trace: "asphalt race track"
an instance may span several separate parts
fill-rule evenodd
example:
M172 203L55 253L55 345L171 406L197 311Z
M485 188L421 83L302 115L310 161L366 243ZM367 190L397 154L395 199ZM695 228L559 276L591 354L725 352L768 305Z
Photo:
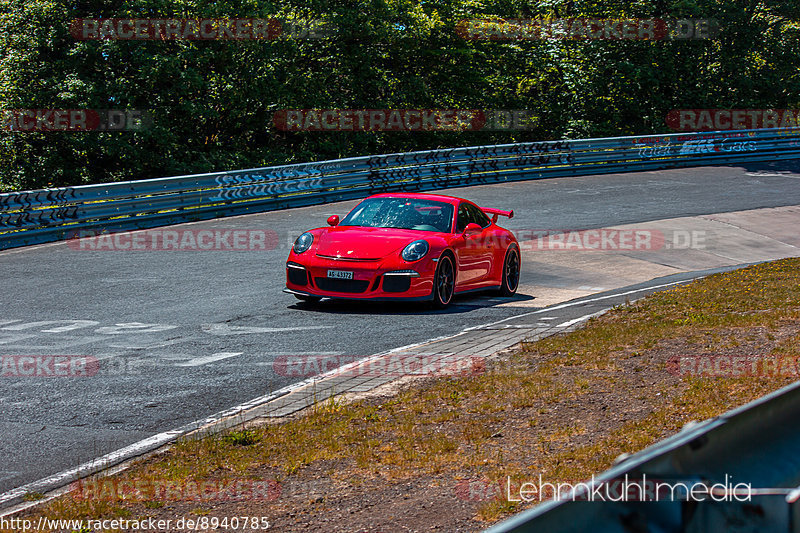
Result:
M520 294L512 301L485 296L459 298L451 308L437 313L417 304L400 305L330 302L308 307L283 292L284 264L291 241L305 229L323 225L330 214L344 215L356 201L209 221L186 226L196 229L268 230L277 234L277 247L268 251L86 251L58 243L0 252L0 270L3 282L0 299L0 355L56 355L89 356L98 359L100 371L92 377L0 377L0 493L64 470L162 431L166 431L288 385L292 379L276 374L271 364L277 355L326 354L365 356L528 312L536 305L536 294ZM540 180L450 190L483 206L515 210L512 228L585 229L679 217L800 204L800 162L777 163ZM538 274L535 261L523 262L522 285L534 283Z

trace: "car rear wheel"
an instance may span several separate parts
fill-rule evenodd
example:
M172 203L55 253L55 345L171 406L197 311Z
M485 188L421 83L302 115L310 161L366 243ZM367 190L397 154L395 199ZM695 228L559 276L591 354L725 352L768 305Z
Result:
M445 308L451 301L454 293L455 283L455 271L452 259L449 255L443 255L438 262L438 264L434 278L434 293L433 306L438 309Z
M513 246L507 250L503 266L501 286L498 292L502 296L510 297L514 295L518 286L520 275L520 261L519 252L517 248Z

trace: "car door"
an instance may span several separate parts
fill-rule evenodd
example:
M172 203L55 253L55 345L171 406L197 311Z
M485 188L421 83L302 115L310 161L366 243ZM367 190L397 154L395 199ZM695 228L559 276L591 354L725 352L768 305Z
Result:
M488 218L476 207L466 202L461 202L457 211L456 233L459 233L456 249L458 274L456 278L458 291L476 288L487 278L491 270L491 247L487 240L487 231L491 224ZM478 224L482 228L480 232L467 235L463 233L469 223Z
M494 246L496 238L491 221L485 213L479 208L473 204L467 202L466 207L470 213L474 222L481 226L482 230L477 238L476 247L478 253L476 259L476 268L477 272L476 283L485 283L489 281L492 270L494 258Z

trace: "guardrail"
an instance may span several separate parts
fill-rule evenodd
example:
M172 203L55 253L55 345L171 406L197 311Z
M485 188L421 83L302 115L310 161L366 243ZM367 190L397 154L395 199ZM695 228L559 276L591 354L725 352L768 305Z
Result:
M535 532L561 533L574 531L611 532L666 532L701 533L721 531L800 532L800 455L797 450L800 440L800 383L796 383L716 418L688 426L679 433L625 459L587 484L588 490L583 487L531 509L488 529L486 533L514 533ZM656 481L676 487L712 487L719 484L717 493L699 502L703 490L698 490L694 498L671 497L673 492L657 497ZM625 501L604 501L587 495L598 487L617 485L610 497L619 500L626 474L630 483L651 482L649 495L642 496L637 486L630 485ZM730 490L743 483L750 487L738 486L738 493ZM722 485L728 489L727 496L722 496ZM605 488L598 493L605 499ZM676 494L687 492L680 488Z
M553 141L447 149L363 157L225 172L8 193L0 195L0 249L35 244L69 238L81 230L111 232L138 229L225 216L326 203L364 197L377 192L430 190L502 182L568 176L577 176L769 160L780 158L800 158L800 128L676 134L564 141Z

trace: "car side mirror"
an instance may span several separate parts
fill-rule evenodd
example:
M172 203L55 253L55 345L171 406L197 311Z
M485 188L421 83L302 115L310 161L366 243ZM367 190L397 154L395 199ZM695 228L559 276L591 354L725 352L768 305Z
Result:
M479 224L472 222L474 223L468 223L463 232L463 236L468 236L476 234L481 232L483 228Z
M332 215L327 219L327 223L331 226L337 226L339 223L339 216L337 215Z

